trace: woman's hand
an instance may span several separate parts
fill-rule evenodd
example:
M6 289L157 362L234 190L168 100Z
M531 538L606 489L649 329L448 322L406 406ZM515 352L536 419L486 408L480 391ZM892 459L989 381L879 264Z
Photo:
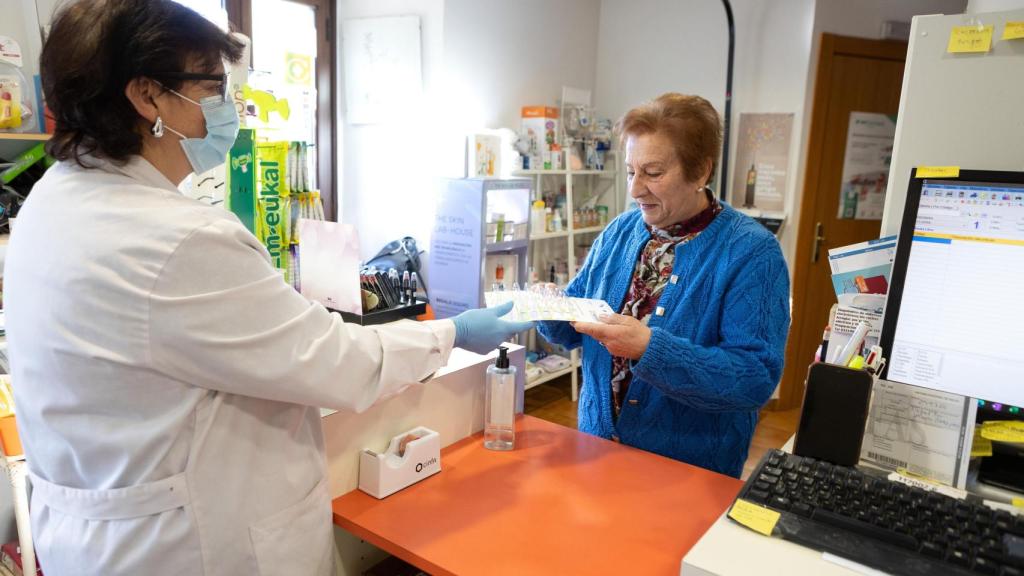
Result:
M651 330L638 320L630 316L614 314L601 317L602 323L575 322L571 324L577 332L593 337L613 355L634 360L638 360L646 350L651 337Z

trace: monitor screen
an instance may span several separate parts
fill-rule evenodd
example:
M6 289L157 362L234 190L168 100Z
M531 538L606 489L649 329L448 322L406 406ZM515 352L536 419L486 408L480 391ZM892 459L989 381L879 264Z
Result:
M1016 406L1024 406L1024 301L1016 298L1024 283L1024 173L964 171L958 180L911 179L892 275L892 284L880 341L888 356L886 379Z

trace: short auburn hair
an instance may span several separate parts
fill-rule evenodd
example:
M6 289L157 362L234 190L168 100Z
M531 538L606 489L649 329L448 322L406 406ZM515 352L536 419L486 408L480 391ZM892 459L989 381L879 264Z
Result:
M712 161L709 182L714 176L722 144L722 124L720 115L707 100L699 96L674 93L666 93L629 111L619 120L617 129L622 147L628 137L655 133L664 135L672 142L687 181L693 181L702 173L708 160Z

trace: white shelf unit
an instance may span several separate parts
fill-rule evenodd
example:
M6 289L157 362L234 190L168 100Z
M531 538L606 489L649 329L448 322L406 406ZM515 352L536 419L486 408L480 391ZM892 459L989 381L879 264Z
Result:
M534 178L533 200L541 199L553 189L557 197L561 195L560 188L564 187L564 213L562 217L564 229L558 232L531 233L529 237L529 263L536 268L540 281L548 281L550 266L558 256L564 254L567 265L567 278L569 282L575 277L578 267L576 255L581 242L592 241L607 225L576 228L573 223L572 211L576 208L593 207L597 205L607 206L609 222L620 212L624 204L624 179L618 167L616 153L608 152L605 165L613 168L602 170L523 170L513 172L513 176ZM580 354L579 348L570 352L571 367L547 374L526 384L527 389L571 373L572 401L578 401ZM536 332L529 336L528 345L531 349L536 349Z
M546 373L540 377L532 381L528 381L525 386L526 390L545 383L570 373L574 373L578 367L578 365L575 361L572 365L564 369L550 373ZM577 376L574 375L574 381ZM575 356L576 351L573 351ZM574 402L576 399L574 396Z
M49 140L52 134L44 133L24 133L0 132L0 140L19 141L29 141L36 142Z

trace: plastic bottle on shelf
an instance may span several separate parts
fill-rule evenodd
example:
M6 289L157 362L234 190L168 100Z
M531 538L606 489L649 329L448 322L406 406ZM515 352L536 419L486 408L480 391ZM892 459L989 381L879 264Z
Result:
M545 230L549 233L554 231L553 222L553 208L549 207L545 209Z
M545 204L543 200L537 200L533 202L531 210L531 234L543 234L546 230L546 219Z
M552 222L553 232L561 232L563 227L562 217L560 211L556 209L552 218Z

